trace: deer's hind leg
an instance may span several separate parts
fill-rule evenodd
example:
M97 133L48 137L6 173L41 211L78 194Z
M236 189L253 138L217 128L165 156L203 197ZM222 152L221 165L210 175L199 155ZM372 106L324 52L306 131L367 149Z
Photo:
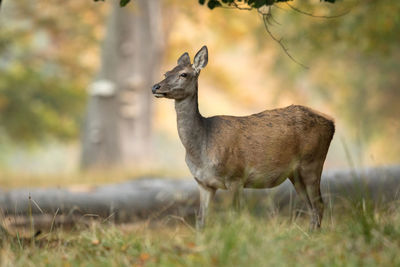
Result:
M306 204L308 211L310 211L311 213L312 207L311 202L308 196L306 187L300 176L299 171L296 170L289 178L292 183L299 198Z
M304 165L299 166L299 178L303 185L304 185L303 189L305 189L305 193L308 199L311 212L311 216L310 229L312 230L318 228L320 228L324 209L324 205L320 189L320 184L322 169L322 164L313 162L315 163L311 163Z
M322 220L324 208L324 205L321 194L320 189L319 182L318 184L314 184L306 185L307 194L309 197L311 202L312 210L311 208L312 213L312 217L310 227L311 230L318 228L320 228Z

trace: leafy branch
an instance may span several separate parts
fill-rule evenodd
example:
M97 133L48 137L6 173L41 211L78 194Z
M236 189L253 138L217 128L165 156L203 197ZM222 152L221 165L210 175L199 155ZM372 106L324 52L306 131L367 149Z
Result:
M217 7L221 7L236 8L242 10L246 10L259 9L263 7L267 7L272 6L276 3L294 1L292 0L207 0L209 1L203 0L199 0L200 5L204 5L207 1L207 6L209 9L213 9ZM326 2L335 3L336 0L319 0L322 2Z
M292 0L208 0L207 3L208 8L213 9L216 7L232 7L240 9L248 10L262 8L260 7L266 6L270 6L274 4L275 3L281 2L285 2L294 1ZM131 0L120 0L120 6L122 7L127 5ZM321 0L320 1L333 3L337 0ZM200 5L204 5L206 2L206 0L199 0ZM96 1L102 1L104 2L106 0L93 0Z
M334 16L322 16L314 15L310 13L303 11L287 3L294 0L207 0L207 7L212 10L217 7L228 8L233 8L241 10L251 10L255 9L262 17L263 21L266 31L272 40L278 43L278 44L287 56L294 62L304 68L309 68L294 58L292 54L289 51L288 47L283 43L283 38L279 38L274 35L270 29L273 21L276 24L280 25L274 18L271 11L273 6L278 7L274 4L281 2L284 2L293 10L302 14L314 17L321 18L336 18L345 15L350 11ZM326 2L335 3L336 0L319 0L322 2ZM199 0L199 3L203 6L206 2L206 0Z
M291 55L287 46L283 43L283 39L277 37L271 32L270 28L271 22L280 25L274 18L272 15L271 8L277 3L284 2L287 6L293 10L302 14L314 17L321 18L336 18L345 15L350 11L334 16L318 16L301 10L296 7L287 3L294 0L198 0L200 5L206 5L211 10L218 7L223 8L228 8L251 11L255 9L262 17L265 28L267 32L271 39L277 42L287 56L294 62L305 68L308 67L297 60ZM120 0L120 6L124 6L128 4L131 0ZM336 0L320 0L320 2L324 2L335 3ZM106 1L104 0L93 0L96 1Z

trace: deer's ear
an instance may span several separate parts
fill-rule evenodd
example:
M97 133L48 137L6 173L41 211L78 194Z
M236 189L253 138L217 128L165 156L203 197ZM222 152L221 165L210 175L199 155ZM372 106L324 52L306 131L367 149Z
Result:
M186 52L180 56L177 62L179 66L180 65L182 66L186 65L190 65L191 64L189 54Z
M198 72L206 66L208 62L208 50L206 46L203 46L197 53L194 58L193 68Z

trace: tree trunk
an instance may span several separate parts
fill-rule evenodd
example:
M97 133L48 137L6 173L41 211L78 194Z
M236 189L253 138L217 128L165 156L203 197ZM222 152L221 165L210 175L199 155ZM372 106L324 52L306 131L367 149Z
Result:
M151 88L154 78L154 74L158 71L161 58L163 36L161 30L161 9L159 0L137 0L134 4L121 9L116 1L113 1L113 5L107 26L106 35L102 49L102 58L101 68L95 80L89 87L89 98L85 123L83 128L81 164L83 168L121 164L126 165L146 159L151 151L151 117L152 113L151 96Z
M62 189L19 189L6 192L0 192L0 208L3 216L19 216L27 218L31 214L39 218L48 217L48 221L51 222L55 214L62 216L75 215L78 219L88 214L105 218L112 216L114 221L119 222L133 221L138 218L157 218L167 215L194 216L199 204L199 196L196 182L192 179L184 180L162 179L149 179L136 180L123 183L76 190ZM374 168L363 171L341 171L324 173L321 185L321 189L325 203L334 204L341 200L350 201L370 200L376 203L391 202L399 198L400 182L400 166L380 168ZM298 199L292 185L287 181L274 189L255 189L245 190L246 202L253 209L265 211L267 207L266 202L271 196L274 207L282 208L294 205L294 199ZM230 199L227 191L219 190L217 196L217 203Z

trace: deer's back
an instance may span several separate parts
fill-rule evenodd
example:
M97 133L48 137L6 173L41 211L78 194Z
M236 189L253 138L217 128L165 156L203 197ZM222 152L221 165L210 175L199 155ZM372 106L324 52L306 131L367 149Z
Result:
M216 116L205 119L207 136L206 147L206 157L209 162L208 167L212 169L214 175L228 179L248 176L248 182L257 181L261 178L267 183L259 185L266 188L269 182L273 186L274 180L285 175L302 162L324 161L334 132L334 123L329 117L304 106L293 105L285 108L270 110L244 117L226 116Z

